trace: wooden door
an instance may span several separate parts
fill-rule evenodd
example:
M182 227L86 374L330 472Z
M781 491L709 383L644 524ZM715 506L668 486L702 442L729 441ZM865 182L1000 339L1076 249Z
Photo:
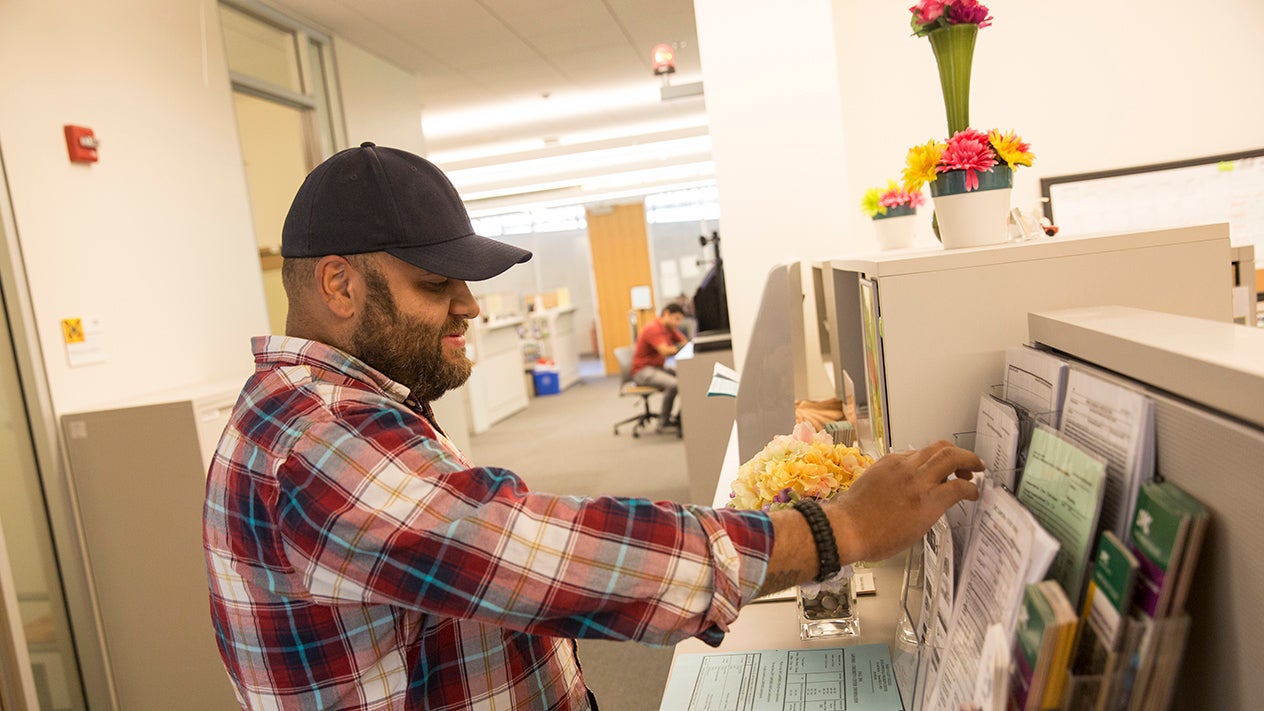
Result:
M613 354L614 348L633 344L629 319L632 308L631 289L635 286L651 286L652 279L643 202L606 208L588 209L587 218L602 344L601 348L606 374L618 374L619 368Z

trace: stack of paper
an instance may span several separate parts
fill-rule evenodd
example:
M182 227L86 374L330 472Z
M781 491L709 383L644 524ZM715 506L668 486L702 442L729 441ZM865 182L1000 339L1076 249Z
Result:
M1066 395L1061 418L1060 431L1065 438L1104 458L1107 463L1107 478L1101 520L1103 529L1113 531L1126 543L1130 541L1129 532L1130 514L1136 509L1138 492L1142 485L1153 481L1155 449L1154 420L1154 403L1143 393L1119 382L1073 367L1067 378Z
M1022 711L1038 711L1045 708L1057 708L1076 629L1077 617L1061 588L1054 580L1026 586L1016 637L1011 691L1014 707Z
M713 366L713 376L708 388L707 397L721 396L736 397L738 393L740 378L735 370L718 362Z
M1061 585L1067 597L1075 604L1080 600L1088 570L1092 545L1096 535L1099 514L1102 506L1106 465L1104 460L1063 439L1053 430L1042 426L1034 432L1017 497L1035 516L1042 526L1058 540L1060 548L1051 565L1049 575Z
M1000 624L1008 636L1013 634L1025 585L1042 580L1058 548L1057 542L1013 496L1000 487L985 487L975 519L975 531L967 551L943 648L931 650L941 661L931 671L924 708L951 709L972 701L987 629L991 624Z
M1081 614L1080 635L1072 661L1072 672L1082 679L1097 677L1098 682L1078 684L1071 701L1070 708L1083 709L1115 707L1111 702L1119 692L1115 680L1125 661L1135 649L1132 645L1138 638L1138 634L1127 635L1130 625L1128 614L1139 569L1138 560L1111 530L1102 534Z
M1003 399L1018 406L1039 417L1046 424L1056 427L1058 423L1057 414L1062 405L1068 367L1065 361L1049 353L1024 346L1019 346L1006 349L1006 366Z

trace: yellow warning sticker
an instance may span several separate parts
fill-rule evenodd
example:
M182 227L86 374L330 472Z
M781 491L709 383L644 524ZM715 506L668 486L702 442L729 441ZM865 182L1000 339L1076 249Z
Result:
M78 318L69 318L61 320L64 341L66 344L81 343L85 341L85 333L82 319Z

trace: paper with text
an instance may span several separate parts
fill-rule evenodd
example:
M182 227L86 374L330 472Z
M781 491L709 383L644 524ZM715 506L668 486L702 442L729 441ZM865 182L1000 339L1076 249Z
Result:
M1033 432L1018 498L1035 516L1042 526L1058 540L1060 548L1050 567L1049 576L1058 582L1073 606L1080 601L1088 572L1104 490L1106 461L1061 438L1053 429L1042 427Z
M778 711L820 709L836 709L850 711L895 711L903 709L887 644L872 644L839 648L766 650L728 653L682 654L675 659L660 711Z
M1140 487L1154 479L1154 403L1142 392L1074 367L1069 374L1060 430L1065 438L1104 458L1107 463L1107 475L1101 518L1102 528L1112 531L1126 543L1130 541L1129 527Z
M971 703L988 626L1001 624L1008 637L1012 637L1025 584L1042 578L1058 545L1015 497L999 487L986 487L983 491L974 531L966 556L945 644L942 650L933 650L942 654L938 676L923 707L933 709L957 709L961 703Z
M1006 348L1006 369L1004 379L1003 399L1025 409L1034 416L1053 426L1057 426L1057 412L1062 405L1067 373L1066 362L1048 353L1024 346Z

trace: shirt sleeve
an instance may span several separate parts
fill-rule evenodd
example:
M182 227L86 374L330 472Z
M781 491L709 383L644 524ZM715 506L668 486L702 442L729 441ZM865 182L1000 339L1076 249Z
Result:
M388 604L540 634L642 641L666 645L694 635L717 645L740 608L751 600L763 582L772 545L772 527L766 514L615 497L586 498L530 493L517 476L505 469L466 467L429 434L421 419L369 408L308 427L278 471L277 523L287 558L306 582L314 601L328 603Z

